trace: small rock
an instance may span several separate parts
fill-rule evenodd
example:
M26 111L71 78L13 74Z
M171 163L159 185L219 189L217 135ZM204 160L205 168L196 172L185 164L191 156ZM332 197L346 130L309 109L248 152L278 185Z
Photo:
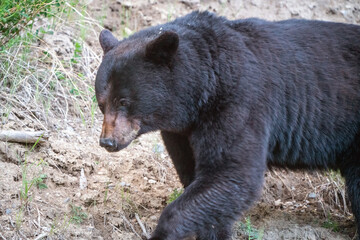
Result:
M99 175L107 175L108 174L108 170L105 168L101 168L98 172Z
M134 7L134 3L132 3L132 1L117 0L117 3L121 4L122 6L126 8L130 8Z
M314 199L318 196L316 194L312 192L313 193L309 193L308 198L313 199Z
M276 206L280 206L282 204L281 199L279 199L275 201L274 204Z
M157 217L154 215L150 217L150 220L155 221L157 220Z
M125 7L131 7L132 6L130 1L118 0L116 0L117 3L123 5Z
M156 183L156 180L151 179L147 181L149 182L147 183L154 184Z
M80 179L79 183L80 181L79 187L80 185L80 190L83 190L87 188L87 181L86 177L84 173L84 169L82 167L81 169Z
M130 184L125 182L121 182L120 185L122 187L130 187Z

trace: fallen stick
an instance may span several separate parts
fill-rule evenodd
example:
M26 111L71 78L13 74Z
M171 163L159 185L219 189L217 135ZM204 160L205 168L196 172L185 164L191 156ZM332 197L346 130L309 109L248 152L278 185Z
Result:
M23 131L17 131L3 130L5 131L0 131L0 141L12 142L23 143L37 143L35 142L44 143L48 138L46 132L42 131L31 132Z
M148 238L150 238L150 236L147 232L145 227L141 221L137 213L135 213L135 217L137 221L140 226L140 227L142 230L144 235Z

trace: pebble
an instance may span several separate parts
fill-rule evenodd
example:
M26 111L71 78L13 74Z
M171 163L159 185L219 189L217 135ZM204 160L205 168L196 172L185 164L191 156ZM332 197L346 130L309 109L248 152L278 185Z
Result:
M317 195L316 194L312 192L313 193L309 193L308 198L313 199L317 197Z
M121 182L120 185L122 187L130 187L130 184L125 182Z
M274 206L280 206L282 203L280 199L276 200L274 204L276 205Z
M79 183L80 190L83 190L87 188L87 181L86 177L84 173L84 169L82 168L81 167L81 172L80 176Z
M147 181L149 182L147 183L154 184L156 183L156 180L151 179Z

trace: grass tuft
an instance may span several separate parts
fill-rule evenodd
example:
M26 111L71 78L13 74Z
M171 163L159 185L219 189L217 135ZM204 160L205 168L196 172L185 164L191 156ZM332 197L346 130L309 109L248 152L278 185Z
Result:
M34 19L33 25L22 28L18 34L4 45L0 51L0 97L0 111L2 124L6 124L10 118L25 120L38 128L46 130L52 129L56 126L63 126L70 121L69 115L81 117L84 127L93 127L97 106L93 84L97 69L101 59L99 54L93 51L86 40L86 36L93 36L92 39L97 39L97 30L101 28L96 21L89 18L85 10L81 12L73 7L75 2L65 2L57 8L57 15L53 11L53 7L48 11L47 18ZM73 32L83 32L77 37ZM52 4L59 1L51 1Z
M169 204L177 199L184 191L183 189L178 189L176 187L170 195L168 201L167 199L167 204Z

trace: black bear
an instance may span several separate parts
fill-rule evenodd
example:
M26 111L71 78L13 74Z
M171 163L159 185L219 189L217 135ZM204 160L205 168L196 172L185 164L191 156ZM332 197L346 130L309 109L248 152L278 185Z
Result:
M107 29L100 33L100 43L104 51L104 56L96 77L96 97L104 117L100 145L110 152L121 150L139 135L152 131L159 130L185 190L181 196L165 208L152 235L151 240L179 240L193 236L200 240L230 240L232 224L258 197L262 188L265 171L271 167L284 167L290 169L339 169L344 177L358 228L360 221L360 26L347 24L304 20L292 20L273 22L256 19L248 19L231 21L207 12L194 12L172 22L142 30L119 42Z

